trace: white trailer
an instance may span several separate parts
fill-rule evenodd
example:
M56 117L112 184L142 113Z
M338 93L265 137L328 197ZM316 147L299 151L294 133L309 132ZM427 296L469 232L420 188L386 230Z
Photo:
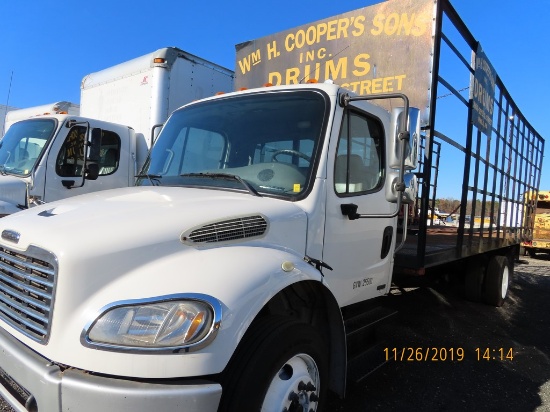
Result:
M80 114L80 105L78 104L66 101L61 101L57 102L26 108L12 110L7 113L5 117L5 131L7 131L12 124L19 121L41 116L46 116L58 114L67 114L77 116Z
M13 107L4 105L0 105L0 136L4 136L3 135L7 129L6 123L5 123L8 113L14 110L20 110L17 108Z
M227 69L176 48L169 47L85 76L81 85L81 106L67 102L62 102L10 112L8 118L9 130L0 142L0 217L35 205L76 195L106 189L133 185L150 147L154 130L164 123L172 111L188 102L220 92L233 91L233 72ZM95 129L94 148L90 139Z
M218 92L233 91L233 72L225 68L196 56L173 47L168 47L89 75L85 76L81 84L81 116L131 126L139 137L139 141L150 147L152 140L152 134L168 117L174 110L189 102L213 95ZM138 150L138 163L143 163L147 150Z

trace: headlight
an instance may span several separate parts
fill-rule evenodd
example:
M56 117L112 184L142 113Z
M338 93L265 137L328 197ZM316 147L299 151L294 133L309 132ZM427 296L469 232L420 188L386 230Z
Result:
M96 348L100 347L110 350L120 351L167 350L173 351L178 349L188 351L203 347L213 339L219 327L221 316L221 304L214 298L204 295L172 295L165 297L153 298L146 301L131 301L119 302L102 309L101 313L83 332L81 341L84 345Z

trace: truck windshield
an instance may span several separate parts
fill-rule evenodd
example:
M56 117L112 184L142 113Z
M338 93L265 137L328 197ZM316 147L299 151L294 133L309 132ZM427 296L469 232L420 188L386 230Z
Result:
M325 95L315 90L303 91L289 91L282 93L267 93L246 94L213 100L186 107L174 112L163 129L137 182L138 185L192 186L246 191L263 196L274 196L294 200L304 196L312 182L315 163L315 156L326 122L328 107Z
M0 141L0 172L9 174L25 176L30 174L56 127L56 121L52 119L33 119L15 123L10 127L4 136Z

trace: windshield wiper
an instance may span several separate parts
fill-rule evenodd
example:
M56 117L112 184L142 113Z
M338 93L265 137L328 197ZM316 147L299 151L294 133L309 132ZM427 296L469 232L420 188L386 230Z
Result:
M6 166L5 164L2 165L0 165L0 175L6 176L6 175L10 174L14 174L14 171L18 170L16 169L15 168L10 166Z
M237 181L243 185L251 195L255 196L262 197L256 189L249 183L240 177L240 176L228 173L186 173L179 176L186 177L193 177L217 179L229 179Z
M139 174L134 176L137 178L147 178L150 182L152 186L156 186L160 185L160 180L162 177L161 175L151 174ZM157 184L154 183L154 181L157 181Z

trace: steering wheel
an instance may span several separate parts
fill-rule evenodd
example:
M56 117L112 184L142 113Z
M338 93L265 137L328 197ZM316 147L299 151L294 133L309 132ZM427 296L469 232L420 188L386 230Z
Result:
M311 163L311 157L303 153L296 150L290 149L284 149L280 150L277 150L272 156L272 160L278 163L277 156L282 154L289 155L295 155Z

